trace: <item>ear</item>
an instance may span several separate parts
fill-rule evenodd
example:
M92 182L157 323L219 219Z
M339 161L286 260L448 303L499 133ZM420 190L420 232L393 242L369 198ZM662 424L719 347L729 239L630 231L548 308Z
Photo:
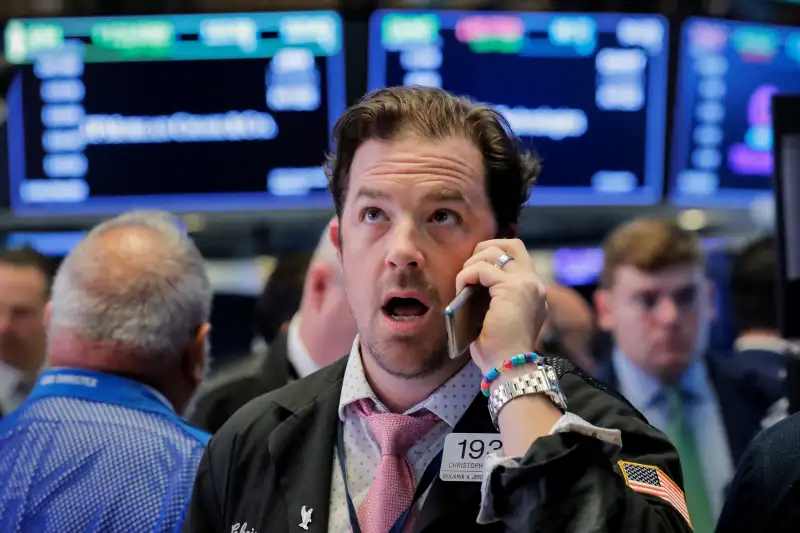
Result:
M52 311L52 301L48 301L45 306L44 311L43 318L43 322L45 330L49 330L50 323Z
M611 295L609 290L599 288L594 292L593 299L596 312L598 327L604 331L608 332L613 330L615 326L615 323L610 304Z
M339 217L335 217L330 223L329 228L329 235L331 242L339 255L341 256L340 224L340 220Z
M304 291L303 297L304 303L312 307L313 309L318 310L322 307L325 295L331 282L333 275L332 266L322 261L318 261L311 265L306 275Z
M206 363L208 354L206 352L208 344L208 335L211 329L211 325L208 322L199 327L195 335L188 345L185 351L184 364L184 371L197 385L204 379L206 371Z

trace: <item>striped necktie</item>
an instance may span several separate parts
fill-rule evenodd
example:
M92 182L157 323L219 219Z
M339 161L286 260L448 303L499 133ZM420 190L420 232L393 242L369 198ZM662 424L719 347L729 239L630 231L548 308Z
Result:
M695 533L714 533L714 524L708 498L707 491L695 438L692 429L687 421L683 396L680 390L676 388L665 388L664 393L668 401L669 415L667 433L678 452L681 463L688 507L693 527Z

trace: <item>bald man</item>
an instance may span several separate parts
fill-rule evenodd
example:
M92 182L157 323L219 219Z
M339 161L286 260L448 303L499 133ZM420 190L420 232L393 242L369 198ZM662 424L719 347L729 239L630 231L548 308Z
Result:
M356 334L356 327L346 300L337 253L329 237L329 221L315 249L305 276L299 310L290 321L286 332L278 335L267 351L228 370L204 384L190 415L192 423L215 434L225 422L239 409L253 399L313 373L350 351Z
M548 317L543 326L538 341L538 350L546 352L555 352L569 359L587 373L592 374L595 368L595 361L591 351L591 342L594 329L594 318L591 308L584 298L576 291L569 287L557 284L547 286Z
M42 373L30 396L12 415L0 421L0 531L5 533L57 531L84 532L121 531L174 532L180 525L198 465L209 435L189 426L179 417L204 374L212 290L200 252L166 212L134 212L111 220L94 228L63 262L57 274L44 318L48 337L47 362L50 369Z

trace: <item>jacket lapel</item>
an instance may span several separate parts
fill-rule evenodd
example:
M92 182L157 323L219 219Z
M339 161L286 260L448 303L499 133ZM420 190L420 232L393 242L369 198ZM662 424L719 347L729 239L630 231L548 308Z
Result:
M342 375L338 375L338 380L331 384L312 402L298 402L297 406L289 402L282 406L292 413L271 434L268 441L269 452L276 467L278 481L286 503L286 512L288 520L288 531L299 531L299 524L303 521L302 509L313 510L308 532L327 532L333 461L333 453L338 423L338 407L342 384ZM344 373L344 365L335 365L340 372Z
M449 514L477 511L480 505L481 497L481 482L463 482L443 481L437 476L424 502L416 530L422 532L429 528L433 531L442 531L441 527L437 528L432 527L435 523ZM491 421L487 406L487 399L480 393L472 403L453 430L453 433L498 433ZM472 522L477 518L477 513Z

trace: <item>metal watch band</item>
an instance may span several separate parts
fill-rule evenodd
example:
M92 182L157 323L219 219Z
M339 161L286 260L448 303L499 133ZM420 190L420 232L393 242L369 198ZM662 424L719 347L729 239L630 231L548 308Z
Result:
M513 378L494 387L489 396L488 407L493 424L497 427L497 420L499 413L506 404L515 398L526 395L537 394L544 394L564 413L567 409L566 398L560 388L558 382L558 378L554 368L549 365L540 365L537 369L527 374Z

